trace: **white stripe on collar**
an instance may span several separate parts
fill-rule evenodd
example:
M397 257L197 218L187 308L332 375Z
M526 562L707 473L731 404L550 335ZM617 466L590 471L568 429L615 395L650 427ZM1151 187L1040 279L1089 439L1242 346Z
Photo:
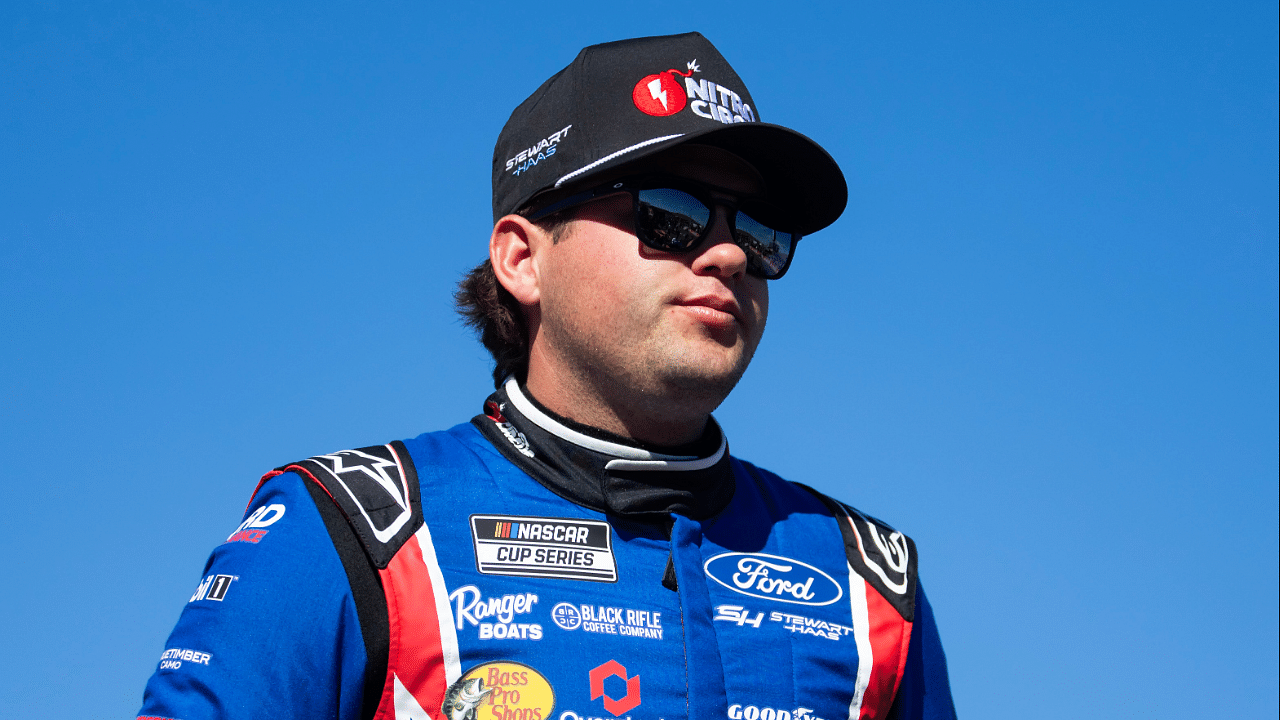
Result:
M508 398L521 414L544 430L564 440L603 454L612 455L616 458L607 462L605 467L610 470L691 471L706 469L719 462L727 450L727 442L722 430L720 446L717 451L707 458L661 454L592 437L568 427L543 412L524 396L515 378L510 376L504 385Z

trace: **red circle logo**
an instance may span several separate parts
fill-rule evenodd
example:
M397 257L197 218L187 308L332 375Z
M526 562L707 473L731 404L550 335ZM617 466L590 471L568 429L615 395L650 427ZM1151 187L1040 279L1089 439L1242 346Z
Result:
M646 76L637 83L633 90L633 102L639 110L649 115L660 117L673 115L684 109L687 100L684 88L672 76L671 71Z

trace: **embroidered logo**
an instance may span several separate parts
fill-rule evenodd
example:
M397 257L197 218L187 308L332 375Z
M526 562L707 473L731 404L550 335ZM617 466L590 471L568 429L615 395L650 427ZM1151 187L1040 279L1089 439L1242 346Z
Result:
M529 458L535 458L535 454L531 448L526 436L505 418L501 412L502 407L490 400L485 403L486 417L493 420L495 424L517 451Z
M817 606L833 604L843 596L843 589L830 575L815 567L794 559L761 553L743 553L731 552L715 556L704 563L704 572L719 584L742 595L794 604Z
M242 542L257 544L270 531L263 529L277 522L285 515L286 506L282 504L271 504L256 508L241 524L234 533L229 536L225 542Z
M687 64L687 73L672 68L664 72L647 76L641 79L633 88L633 102L640 111L652 116L661 117L673 115L684 109L687 103L686 93L682 83L676 77L687 78L699 70L695 60Z
M694 80L693 74L702 72L695 59L687 64L687 71L672 69L642 77L632 89L632 100L637 109L650 116L665 117L674 115L689 107L692 113L700 117L726 124L757 121L757 117L752 107L735 90L703 77Z
M477 567L482 574L530 577L546 577L604 582L617 582L617 568L611 544L611 531L607 522L567 518L552 518L496 515L471 515L470 520Z
M498 661L481 664L471 669L449 687L445 694L441 709L441 715L449 720L477 720L481 718L509 718L513 720L550 720L555 703L555 693L550 683L539 671L527 665L511 661Z
M592 700L603 698L604 709L616 717L623 715L641 704L641 690L639 673L628 678L626 668L615 660L611 660L589 671L589 680ZM605 692L604 680L611 677L617 677L625 681L626 693L622 698L615 699Z

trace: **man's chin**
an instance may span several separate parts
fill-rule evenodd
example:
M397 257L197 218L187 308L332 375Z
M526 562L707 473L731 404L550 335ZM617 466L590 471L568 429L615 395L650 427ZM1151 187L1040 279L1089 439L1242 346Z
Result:
M747 362L735 362L684 364L670 369L660 380L668 395L672 399L709 405L713 407L718 406L737 384L745 371Z

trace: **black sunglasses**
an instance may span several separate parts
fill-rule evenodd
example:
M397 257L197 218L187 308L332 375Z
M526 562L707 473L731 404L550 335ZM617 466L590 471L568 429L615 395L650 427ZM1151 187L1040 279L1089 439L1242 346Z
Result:
M728 201L711 198L712 189L689 181L666 178L644 178L613 182L570 196L529 213L526 217L533 222L604 196L626 192L632 196L635 234L644 245L664 252L681 253L695 250L710 233L716 206L725 206L733 212L728 214L731 237L747 256L747 270L750 274L770 280L780 278L790 265L801 234L773 229L781 224L782 214L762 201L743 198Z

